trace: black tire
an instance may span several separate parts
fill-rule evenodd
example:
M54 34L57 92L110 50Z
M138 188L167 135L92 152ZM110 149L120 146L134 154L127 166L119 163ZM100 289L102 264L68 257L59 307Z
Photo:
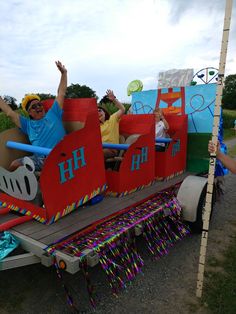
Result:
M203 210L205 203L207 188L207 183L204 187L200 196L198 205L197 210L197 214L196 221L194 222L189 223L190 228L193 233L201 233L203 228L203 219L202 214L203 216ZM216 189L214 184L213 189L212 202L211 207L211 211L210 220L211 220L213 212L214 206L216 199Z

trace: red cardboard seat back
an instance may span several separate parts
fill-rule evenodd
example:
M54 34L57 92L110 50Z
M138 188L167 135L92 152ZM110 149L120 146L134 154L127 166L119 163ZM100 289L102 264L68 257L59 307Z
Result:
M64 108L63 120L67 126L73 126L70 133L65 136L52 150L46 159L40 177L40 187L44 203L44 207L37 206L31 202L17 199L3 193L0 196L0 200L6 202L14 210L30 216L43 223L52 223L73 210L106 189L106 181L99 122L98 116L96 99L91 98L89 99L65 99ZM49 100L44 103L49 109L54 100Z
M169 125L168 135L174 140L169 143L167 148L165 152L155 152L155 176L159 178L165 178L173 176L184 171L186 167L187 143L187 123L188 119L186 114L182 115L166 115L166 119Z
M123 159L120 165L119 171L106 170L106 174L108 185L108 192L115 195L124 195L135 191L149 184L153 181L155 176L154 163L155 154L154 150L155 136L154 117L153 115L145 114L135 115L131 114L122 116L120 123L120 134L125 135L126 138L133 134L138 134L140 135L134 143L130 145L129 149L124 154Z

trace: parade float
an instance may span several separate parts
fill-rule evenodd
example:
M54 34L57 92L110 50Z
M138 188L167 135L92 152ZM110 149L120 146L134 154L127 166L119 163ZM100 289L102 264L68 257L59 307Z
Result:
M222 129L220 104L221 100L229 25L223 31L222 51L217 82L198 85L194 84L143 91L141 82L131 82L132 113L122 117L120 123L121 143L115 146L119 153L114 160L110 160L108 165L104 164L103 147L114 147L101 141L96 99L65 99L63 120L67 134L52 150L42 147L33 147L17 128L0 133L0 221L1 241L7 244L0 247L2 251L10 247L14 248L13 242L20 245L24 252L3 258L0 264L2 270L40 263L48 267L54 265L59 278L63 281L62 270L74 274L82 269L86 280L91 303L95 302L88 274L88 268L99 263L106 273L113 293L116 294L141 271L143 260L136 247L136 237L142 236L150 253L156 258L166 255L173 245L190 233L191 227L196 226L198 230L203 230L203 241L200 255L198 285L198 296L201 296L207 236L211 211L214 202L215 170L219 171L217 175L224 175L226 171L222 166L217 169L215 156L209 156L207 149L208 140L212 137L215 144ZM41 173L36 173L33 165L26 156L24 165L13 172L8 171L12 160L27 154L38 153L47 157ZM156 108L161 108L170 126L169 136L166 140L155 138L155 120L152 112ZM165 152L157 152L154 144L162 141L166 144ZM63 282L69 305L74 308L72 295ZM230 22L230 3L227 2L225 24ZM46 111L53 103L49 99L44 104ZM197 74L203 79L202 73Z

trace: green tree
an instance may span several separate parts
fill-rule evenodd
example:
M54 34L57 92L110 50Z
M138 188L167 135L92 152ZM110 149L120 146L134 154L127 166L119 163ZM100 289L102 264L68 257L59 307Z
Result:
M13 109L11 110L16 110L18 107L16 103L16 98L13 97L8 95L4 95L3 98L6 103Z
M48 99L55 99L56 96L49 93L50 94L44 93L34 93L36 92L32 93L33 92L29 93L28 93L24 95L30 94L34 94L39 96L42 101ZM20 104L20 108L22 108L21 106L21 102Z
M99 105L105 108L110 115L116 112L118 109L112 102L108 102L104 103L100 102ZM128 112L131 106L131 104L125 103L123 103L123 104L125 108L125 113L129 113Z
M226 77L223 91L222 100L222 104L224 109L236 109L236 74L232 74L234 75L229 75Z
M118 109L113 102L109 100L107 96L105 96L100 100L99 104L100 106L105 108L110 115L111 115L117 111ZM123 104L125 108L125 112L126 114L128 113L131 106L131 104L127 103L123 103Z
M57 97L55 95L43 93L38 93L37 95L39 96L42 101L48 99L54 99Z
M92 90L92 89L85 85L82 85L82 86L78 84L71 84L71 85L67 87L66 98L94 98L98 99L98 98L95 91Z

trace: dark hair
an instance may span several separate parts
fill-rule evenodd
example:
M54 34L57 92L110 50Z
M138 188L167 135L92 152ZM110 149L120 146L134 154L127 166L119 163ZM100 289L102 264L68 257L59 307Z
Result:
M111 102L111 100L109 99L107 95L103 96L104 97L100 100L99 104L106 104Z
M98 109L102 109L104 111L105 115L105 120L109 120L110 116L110 115L107 110L103 107L102 106L98 106Z

